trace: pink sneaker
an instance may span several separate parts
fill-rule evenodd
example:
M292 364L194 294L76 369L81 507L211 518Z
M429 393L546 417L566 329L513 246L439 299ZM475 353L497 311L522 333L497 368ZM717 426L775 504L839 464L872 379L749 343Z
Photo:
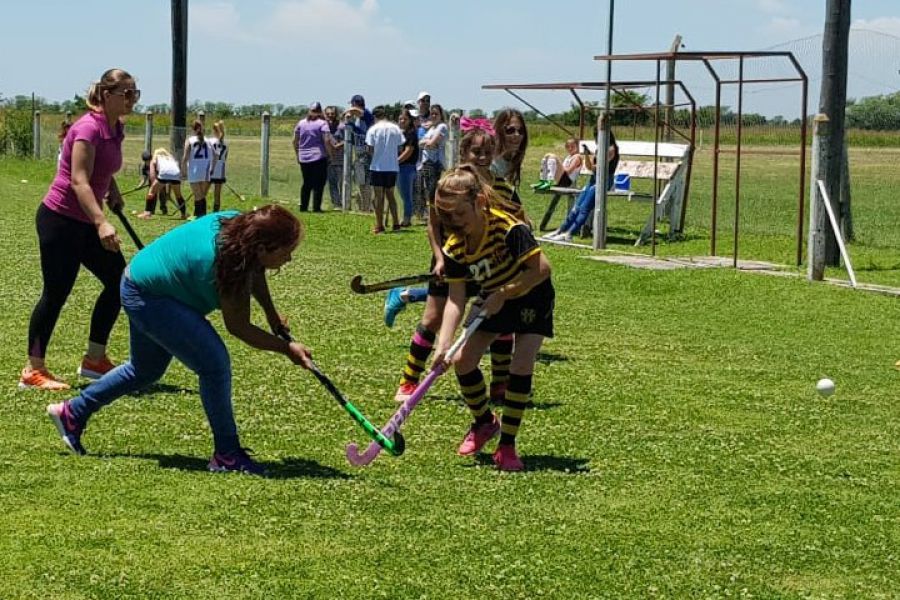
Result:
M485 444L498 434L500 427L500 422L493 413L491 421L480 425L473 423L463 440L456 453L461 456L468 456L473 455L480 451Z
M396 393L394 398L395 402L400 403L406 402L413 393L414 393L418 386L418 383L404 382L399 387Z
M524 465L518 456L514 445L499 445L493 456L493 460L499 471L505 471L514 472L524 470Z

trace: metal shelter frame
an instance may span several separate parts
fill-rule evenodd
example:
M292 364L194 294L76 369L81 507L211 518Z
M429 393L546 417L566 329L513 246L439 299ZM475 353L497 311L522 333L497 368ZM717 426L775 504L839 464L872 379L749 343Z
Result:
M578 90L620 91L656 87L656 102L654 118L655 131L654 154L654 191L652 205L653 217L651 231L651 251L655 256L656 248L656 235L655 228L659 181L656 174L659 162L660 124L688 142L693 153L695 149L696 135L696 101L682 81L678 80L660 80L658 71L656 79L639 81L585 82L542 83L526 84L495 84L483 85L481 89L505 91L567 133L573 135L571 131L548 117L533 105L512 90L546 90L555 91L568 90L573 96L580 107L579 138L584 140L585 116L588 108L576 92ZM689 101L681 103L673 103L670 108L689 106L691 115L689 134L685 134L667 121L660 121L660 85L677 86ZM679 217L678 230L683 230L689 196L693 159L687 165L685 188L685 197ZM593 232L595 248L605 248L606 231L599 231L596 227ZM605 215L602 221L605 230Z
M808 79L806 74L791 51L719 51L714 52L672 52L598 55L593 58L599 61L655 61L658 82L662 61L700 61L715 81L715 136L714 140L711 239L710 255L716 255L716 240L720 141L721 99L722 86L737 84L738 88L735 199L733 266L737 269L738 259L742 127L743 84L801 82L801 128L799 177L796 262L799 267L802 263L804 206L806 181L806 169ZM781 57L788 59L797 73L797 77L762 78L744 79L744 64L746 59L772 58ZM713 61L738 60L738 79L724 80L712 65Z

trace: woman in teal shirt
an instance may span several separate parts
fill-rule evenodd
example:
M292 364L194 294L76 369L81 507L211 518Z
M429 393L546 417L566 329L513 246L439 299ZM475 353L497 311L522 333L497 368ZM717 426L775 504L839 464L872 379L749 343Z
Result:
M253 347L283 354L296 364L311 368L310 350L298 342L289 342L250 323L252 296L264 310L271 331L278 332L285 323L274 307L264 272L287 264L303 235L302 225L288 210L271 204L245 214L232 211L213 213L170 231L136 254L121 281L122 305L130 321L130 360L114 369L69 401L48 405L47 412L56 425L67 448L78 454L86 454L80 440L90 415L120 397L149 386L160 379L174 356L198 374L201 400L213 434L214 452L208 468L213 471L239 471L262 475L265 470L241 447L232 409L230 357L221 338L204 315L220 308L228 332Z

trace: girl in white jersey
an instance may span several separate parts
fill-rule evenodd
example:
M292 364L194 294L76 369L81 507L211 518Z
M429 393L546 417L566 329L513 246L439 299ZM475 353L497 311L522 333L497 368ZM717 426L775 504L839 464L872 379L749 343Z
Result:
M182 160L182 170L187 176L194 199L194 219L206 215L206 195L210 185L210 176L215 159L211 142L205 138L202 121L195 120L192 126L195 135L186 140Z
M228 153L228 148L225 141L225 137L224 122L220 120L213 123L213 129L214 137L209 140L212 146L214 158L214 162L212 167L210 180L213 186L214 200L213 212L217 212L221 210L221 200L222 186L226 183L225 170L225 165Z
M181 188L181 171L177 160L164 148L158 148L154 152L150 165L149 178L152 183L145 200L145 210L138 214L138 218L149 219L155 211L157 196L160 200L160 206L162 214L167 214L166 197L166 191L171 192L175 196L177 205L182 219L186 219L186 207Z

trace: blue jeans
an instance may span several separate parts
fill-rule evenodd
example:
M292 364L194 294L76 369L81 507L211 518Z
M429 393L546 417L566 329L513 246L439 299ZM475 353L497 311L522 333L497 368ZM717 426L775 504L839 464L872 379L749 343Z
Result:
M124 276L120 286L122 305L130 321L130 359L84 389L69 405L70 413L84 425L92 414L124 395L136 392L156 382L163 376L174 356L199 376L200 397L214 437L215 451L223 453L233 452L240 446L232 409L230 357L221 338L206 318L196 310L170 297L152 295L144 292Z
M564 233L578 234L587 221L594 209L595 205L595 197L596 181L593 174L588 184L579 195L572 209L558 230ZM607 189L611 191L614 182L612 176L608 180L608 185Z
M417 172L415 164L400 164L397 183L403 203L403 217L402 222L409 223L413 215L414 187Z

